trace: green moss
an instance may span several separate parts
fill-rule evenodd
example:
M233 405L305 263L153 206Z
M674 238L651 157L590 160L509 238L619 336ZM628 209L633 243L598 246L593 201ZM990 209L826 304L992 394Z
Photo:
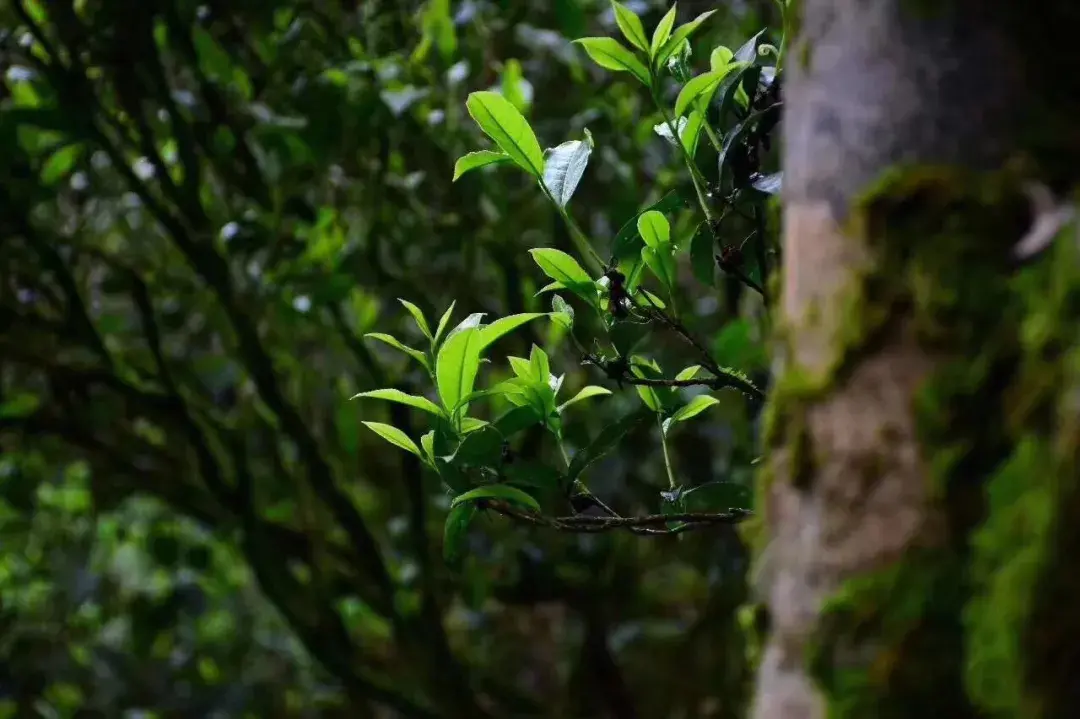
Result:
M962 573L955 557L935 550L912 550L901 560L883 570L850 580L826 603L816 635L810 645L806 662L826 697L829 718L908 717L920 715L960 717L973 715L960 687L958 656L962 639L958 617L962 601Z
M1067 405L1070 393L1080 387L1080 283L1075 244L1065 241L1039 266L1019 276L1012 286L1024 315L1016 333L1023 359L1008 398L1004 423L1016 439L1014 452L986 485L986 519L972 537L973 596L965 616L968 640L966 678L969 692L984 709L996 716L1064 717L1075 710L1075 672L1080 663L1080 652L1073 638L1080 632L1080 578L1075 569L1080 546L1080 415Z
M826 694L830 717L939 715L976 716L976 712L963 692L964 639L961 615L969 594L964 569L967 553L963 537L982 518L981 483L1012 450L1001 393L992 387L1010 385L1015 380L1021 351L1017 339L1021 318L1007 281L1011 247L1026 228L1026 204L1012 171L981 177L947 168L921 167L890 172L853 203L843 231L853 241L865 243L875 261L855 279L856 287L844 297L850 316L837 341L835 363L823 384L834 386L883 342L904 337L937 356L937 368L913 401L920 444L930 466L930 500L945 512L953 539L947 546L912 551L896 564L848 583L828 603L809 661L813 672ZM851 479L872 487L884 469L870 463Z
M935 358L935 368L913 400L919 445L929 468L929 499L948 521L946 545L912 552L891 567L849 582L829 600L806 661L826 695L829 717L898 716L1067 716L1075 673L1055 668L1064 657L1073 671L1080 665L1080 650L1071 639L1080 629L1080 580L1074 567L1080 547L1080 418L1061 420L1062 388L1080 387L1080 357L1066 354L1080 340L1080 262L1073 242L1062 257L1017 274L1011 250L1030 225L1029 209L1016 166L986 176L946 168L922 167L892 172L854 202L842 231L853 242L864 242L874 260L839 297L845 319L835 338L833 354L823 371L813 372L790 361L773 388L766 420L767 445L786 448L785 466L769 467L759 475L757 508L763 512L774 474L808 489L817 460L806 422L807 413L885 341L913 341ZM870 459L850 479L870 488L883 475L881 463Z
M989 516L973 537L972 577L981 590L969 603L965 617L968 633L966 681L970 693L986 710L1011 716L1044 716L1038 709L1039 701L1026 687L1023 641L1033 599L1031 591L1046 563L1046 549L1054 513L1052 492L1045 486L1049 448L1037 440L1025 440L987 488Z

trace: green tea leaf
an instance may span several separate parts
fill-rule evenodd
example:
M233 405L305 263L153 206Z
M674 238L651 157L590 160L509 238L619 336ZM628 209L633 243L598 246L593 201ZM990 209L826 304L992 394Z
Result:
M687 41L691 34L707 19L717 10L708 10L689 22L682 25L673 32L668 40L664 42L662 47L655 57L653 61L655 67L661 67L678 49L683 42Z
M710 407L720 403L714 395L696 395L689 403L688 403L675 412L672 416L673 422L682 422L696 416Z
M439 351L436 362L436 382L439 395L444 407L449 411L458 406L459 400L472 392L480 362L481 330L475 327L467 327L451 334Z
M388 442L423 459L421 451L414 441L409 438L403 431L398 428L388 424L368 421L362 421L363 424Z
M448 565L455 567L459 564L469 527L477 512L475 504L464 503L459 505L452 507L448 514L444 524L443 553L444 559Z
M473 328L479 328L486 313L472 313L463 320L448 333L445 341L449 341L454 335L463 330Z
M696 154L696 150L704 121L704 117L701 111L695 109L687 116L685 125L680 132L680 139L688 154L692 159Z
M683 86L676 100L675 107L675 115L682 116L699 98L705 104L709 103L718 86L726 75L725 70L713 71L702 74L693 78Z
M512 369L518 378L531 382L539 382L541 378L533 374L533 369L529 360L519 357L509 355L508 360Z
M591 37L577 40L574 42L581 45L592 60L598 65L607 69L631 73L647 86L650 82L648 69L633 53L613 38L603 37Z
M655 68L658 64L656 60L662 48L669 38L675 21L677 8L677 3L673 3L671 7L654 30L650 46L650 60Z
M454 498L451 506L456 507L468 502L487 499L504 501L540 513L541 509L537 501L524 491L506 484L494 484L489 486L478 487Z
M456 161L452 181L455 181L468 172L477 169L490 165L514 161L510 155L505 153L487 150L481 150L468 153L460 158Z
M364 398L385 400L413 407L428 412L437 416L445 416L443 410L425 397L409 394L396 389L387 388L358 393L350 399Z
M472 92L465 103L470 114L484 132L518 165L538 178L542 178L544 165L543 154L534 132L524 116L507 100L499 94L489 91Z
M535 410L528 406L517 406L509 410L497 418L492 424L493 428L500 433L504 440L524 430L534 426L540 422L542 418Z
M612 0L612 5L615 15L616 22L623 35L632 45L645 52L649 53L649 42L640 18L632 11L619 2Z
M637 222L643 213L654 210L663 213L668 213L686 206L686 202L676 189L664 195L661 199L645 208L622 226L616 236L612 248L613 257L620 261L632 258L636 259L640 252L641 243L637 240L641 237L638 232Z
M543 182L559 207L565 207L574 193L582 177L588 163L592 150L591 135L587 141L567 141L548 151L545 160Z
M639 233L649 248L657 249L670 243L670 224L663 214L654 210L650 210L639 216L637 223Z
M710 287L714 285L716 264L714 254L714 238L708 223L702 222L698 227L691 241L690 252L691 269L697 280Z
M762 29L736 50L733 56L733 61L738 62L753 63L756 59L758 54L757 49L765 29Z
M545 386L548 384L551 375L550 368L549 359L546 353L538 346L534 344L531 348L529 361L532 372L532 376Z
M569 288L587 286L592 286L592 280L586 272L573 257L562 251L551 248L537 248L529 251L536 263L545 274L552 279L562 283Z
M714 49L710 55L710 70L717 71L723 69L732 61L735 53L725 46L719 46Z
M522 313L500 318L488 325L481 328L481 352L500 338L529 322L536 319L546 316L546 313Z
M572 329L574 323L575 315L573 308L559 295L553 295L551 320L567 330Z
M568 407L580 401L594 397L613 394L611 391L603 387L590 385L583 388L575 395L570 399L558 406L557 410L560 414Z
M646 265L660 281L668 291L675 285L675 264L670 245L658 247L660 248L646 247L642 248L642 258Z
M437 345L449 323L456 304L456 300L451 302L451 304L442 316L437 327L437 329L433 339L433 345Z
M692 365L682 370L676 375L675 379L679 381L684 381L693 379L699 375L702 369L701 365Z
M431 340L432 336L430 328L424 315L420 308L413 303L400 298L397 300L409 311L417 325L426 338Z
M666 309L666 304L661 299L646 289L640 290L648 302L649 302L658 309Z
M475 417L463 417L461 421L461 433L464 435L468 435L490 426L490 423Z
M568 478L571 482L577 479L588 466L600 459L617 446L625 435L653 416L651 412L638 411L624 417L616 423L608 425L591 443L582 449L573 457L568 469Z
M429 464L435 466L436 457L434 449L435 433L433 429L422 435L420 444L423 450L424 455Z
M425 368L429 368L428 359L423 352L407 346L391 335L384 333L368 333L363 336L368 339L372 339L380 341L410 356L422 364Z
M752 504L752 493L749 487L736 482L726 481L713 481L687 489L682 496L687 511L694 512L720 512L732 509L749 509Z
M655 413L661 412L663 408L660 400L654 388L650 386L635 385L635 389L642 401L648 409Z

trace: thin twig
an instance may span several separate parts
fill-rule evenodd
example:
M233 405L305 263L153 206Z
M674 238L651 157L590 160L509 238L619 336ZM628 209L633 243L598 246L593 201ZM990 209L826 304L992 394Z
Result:
M751 510L732 508L726 512L714 513L697 513L657 514L631 517L579 515L558 517L552 517L519 508L504 502L484 500L477 503L482 509L490 509L506 517L536 526L574 533L601 533L623 529L637 534L656 535L670 535L711 526L735 524L752 515ZM672 523L680 523L675 527L665 527Z

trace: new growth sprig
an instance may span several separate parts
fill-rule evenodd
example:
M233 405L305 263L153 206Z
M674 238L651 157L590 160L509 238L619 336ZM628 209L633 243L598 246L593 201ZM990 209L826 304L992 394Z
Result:
M413 454L438 475L453 495L444 538L448 559L457 557L469 525L478 512L488 510L525 524L568 532L602 532L622 529L643 535L666 535L735 522L750 514L748 506L730 507L730 482L712 482L695 488L681 485L667 439L676 427L720 403L714 392L731 388L758 404L764 395L745 373L722 365L703 341L693 335L679 312L680 264L688 258L694 277L709 287L717 287L716 269L765 297L770 238L762 205L781 188L782 176L763 171L781 106L779 72L780 49L763 43L764 30L736 50L713 48L706 71L694 75L690 40L715 10L676 26L677 8L674 4L649 34L637 14L613 1L614 19L626 44L612 37L588 37L575 41L599 67L632 76L648 92L660 120L653 130L674 148L694 190L690 201L674 190L626 221L610 244L610 260L603 262L597 243L576 223L569 206L592 157L595 141L590 131L545 150L524 115L497 91L471 93L465 104L472 119L494 146L465 154L454 165L453 180L491 165L513 167L531 177L568 230L576 256L550 246L529 249L534 264L549 281L539 294L552 293L551 311L516 314L487 323L476 313L449 329L452 304L433 331L418 306L401 300L429 346L414 348L385 333L367 335L408 355L422 367L434 385L430 398L386 388L362 392L355 397L396 402L427 413L432 427L417 441L391 425L366 420L365 425L391 444ZM604 429L585 446L567 446L562 421L570 407L612 394L608 387L589 384L565 401L559 399L565 375L553 373L548 352L534 344L528 357L507 357L510 378L480 389L476 384L488 350L503 337L526 324L544 318L576 346L584 364L594 365L616 390L632 385L643 407ZM664 457L668 485L660 493L661 513L634 517L621 516L586 489L585 471L628 435L654 422ZM620 327L635 324L679 338L697 362L671 375L653 359L615 340ZM521 455L512 447L519 434L539 425L559 448L560 465ZM588 351L580 336L574 303L598 318L600 330ZM697 228L690 237L676 237L672 217L691 212ZM716 155L716 178L707 179L701 160L707 152ZM753 246L757 269L744 267L743 246ZM495 406L484 420L469 412L486 402ZM565 513L586 505L602 510L602 516ZM724 241L729 229L744 239ZM691 387L705 393L686 396Z

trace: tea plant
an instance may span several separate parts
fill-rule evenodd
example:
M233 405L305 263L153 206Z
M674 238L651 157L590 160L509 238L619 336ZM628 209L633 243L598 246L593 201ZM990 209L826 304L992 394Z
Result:
M363 392L353 397L397 402L428 413L432 428L417 441L392 424L363 422L388 442L416 456L439 476L453 495L445 531L445 550L451 559L477 510L490 509L525 522L567 531L594 532L623 528L642 534L673 534L712 524L734 522L750 514L747 507L712 506L710 512L687 512L687 498L710 487L681 487L670 460L668 438L675 429L719 402L712 393L685 398L680 389L735 390L756 405L764 392L740 369L722 366L679 318L677 285L679 261L688 256L695 279L716 288L718 268L727 285L742 285L765 297L774 250L768 226L766 200L780 191L781 172L766 172L771 163L771 137L780 119L783 48L763 43L764 29L735 51L723 46L711 50L707 71L692 73L690 37L712 14L711 10L676 28L676 6L672 6L649 37L636 13L613 1L616 22L629 47L612 37L589 37L576 41L599 67L626 74L643 85L663 119L653 130L670 144L688 173L688 191L673 191L626 222L611 241L606 262L597 250L598 245L575 221L568 207L590 161L595 141L589 132L544 151L525 117L505 97L491 91L473 92L466 101L467 111L496 147L468 153L456 162L453 179L489 165L508 165L533 177L569 231L577 256L547 246L530 250L533 261L550 282L539 292L552 294L551 311L516 314L485 323L483 314L472 314L452 327L453 303L434 327L415 304L401 300L429 345L420 350L384 333L366 335L408 355L423 367L433 383L438 401L389 388ZM571 452L561 431L565 414L613 393L608 387L590 384L568 399L559 397L564 375L554 374L546 351L534 345L528 357L508 357L513 378L478 389L478 377L490 349L500 338L541 318L554 324L604 379L618 387L633 385L644 406L601 432L592 442ZM661 493L661 512L643 517L622 517L587 489L585 471L645 420L656 424L667 470L667 489ZM646 334L626 340L618 331L627 326L661 330L684 341L695 363L672 373L641 350ZM561 466L516 456L511 441L516 435L540 425L560 448ZM588 343L579 335L574 304L598 316L603 332ZM691 211L698 224L688 238L676 238L670 215ZM700 165L703 144L717 157L715 176L708 178ZM469 412L487 401L505 409L488 421ZM599 514L565 514L568 508L599 508ZM666 98L672 79L680 86L672 105Z

